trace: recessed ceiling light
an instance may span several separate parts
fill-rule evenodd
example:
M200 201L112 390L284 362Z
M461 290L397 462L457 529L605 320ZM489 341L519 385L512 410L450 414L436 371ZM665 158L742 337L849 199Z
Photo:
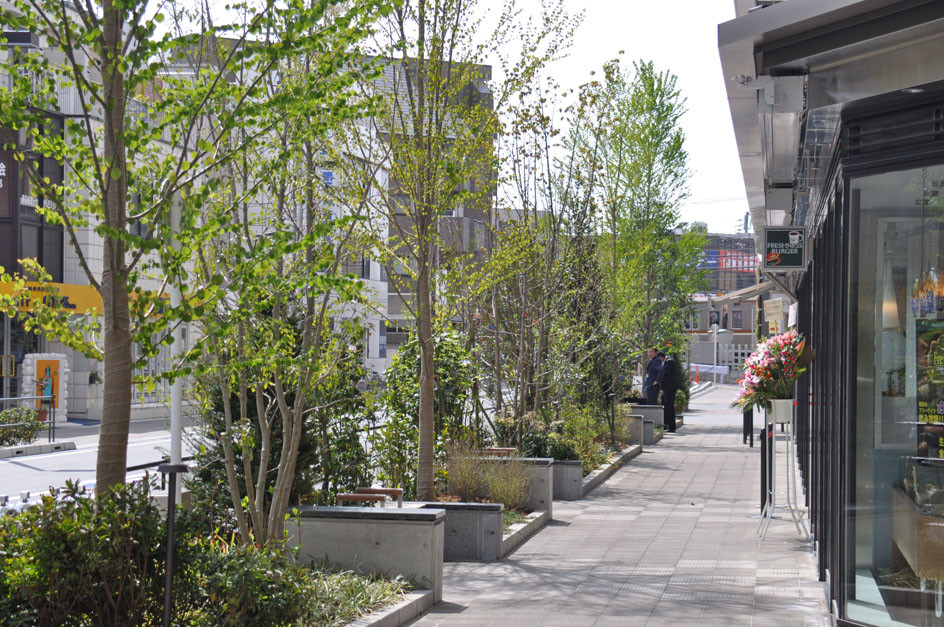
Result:
M925 90L922 88L916 87L912 87L910 88L906 88L901 90L902 93L909 94L916 94L923 93Z

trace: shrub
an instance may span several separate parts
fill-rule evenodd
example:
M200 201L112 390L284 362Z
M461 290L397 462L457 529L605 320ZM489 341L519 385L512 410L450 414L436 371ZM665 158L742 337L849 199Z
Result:
M527 466L523 463L512 460L502 462L485 462L485 478L490 500L504 504L506 509L518 510L523 508L527 500L530 486L530 478Z
M677 413L681 413L687 408L688 400L688 392L684 389L680 388L677 392L674 405Z
M165 519L152 500L147 482L117 486L93 497L82 496L71 483L59 500L48 495L35 507L15 515L0 517L0 623L7 625L159 625L163 608ZM191 508L179 508L175 552L173 624L204 626L229 625L339 625L395 599L406 587L402 580L389 581L348 573L311 571L295 564L291 553L278 546L261 547L239 544L206 530L205 513Z
M61 501L48 494L39 505L17 515L0 518L0 611L13 623L51 625L60 624L149 624L160 616L163 567L161 544L163 529L160 513L151 500L147 483L118 486L88 499L80 495L75 484L69 484Z
M35 409L24 407L13 407L0 411L0 424L16 424L16 427L0 427L0 446L14 446L22 444L28 444L34 441L38 433L44 428L45 424L37 419L38 414Z
M564 427L564 422L554 422L549 425L538 424L531 430L524 433L519 450L524 457L548 457L558 460L571 460L580 459L573 442L563 433Z
M471 502L481 495L484 481L482 462L469 447L461 445L451 445L447 453L446 467L450 492L458 496L462 501Z

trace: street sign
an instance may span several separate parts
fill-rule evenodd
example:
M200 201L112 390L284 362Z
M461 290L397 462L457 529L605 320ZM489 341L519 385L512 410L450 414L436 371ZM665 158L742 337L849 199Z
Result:
M805 227L765 227L764 233L763 269L768 272L788 272L806 269L806 239L807 233Z

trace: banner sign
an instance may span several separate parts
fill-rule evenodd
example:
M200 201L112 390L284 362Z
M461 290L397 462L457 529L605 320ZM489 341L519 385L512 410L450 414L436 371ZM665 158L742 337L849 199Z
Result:
M805 227L765 227L764 233L763 270L777 272L801 270L806 267L806 237L807 233Z
M25 285L30 294L19 299L17 306L18 311L31 311L35 309L35 302L42 302L49 306L69 311L78 314L83 314L90 309L96 309L100 315L103 310L101 296L93 287L81 285L56 283L47 283L46 287L51 288L51 292L38 283L28 281ZM11 284L0 283L0 294L12 295L14 291Z
M717 270L723 270L753 274L757 268L757 258L755 254L741 251L721 250L706 250L703 255L698 265L698 269Z
M917 457L927 457L944 458L944 395L944 320L932 320L918 319L915 321L916 339L917 414L919 424L917 438Z

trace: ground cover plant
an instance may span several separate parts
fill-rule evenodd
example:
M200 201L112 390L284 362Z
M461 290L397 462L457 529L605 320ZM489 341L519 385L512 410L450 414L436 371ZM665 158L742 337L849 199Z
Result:
M164 586L164 516L154 503L147 482L116 486L94 496L83 495L73 483L59 496L47 495L39 505L16 515L0 517L0 625L143 625L160 623ZM310 569L296 564L290 551L277 544L258 546L239 543L230 526L209 531L208 519L198 505L180 510L176 532L173 623L183 625L338 625L397 600L407 588L405 583L322 568Z

